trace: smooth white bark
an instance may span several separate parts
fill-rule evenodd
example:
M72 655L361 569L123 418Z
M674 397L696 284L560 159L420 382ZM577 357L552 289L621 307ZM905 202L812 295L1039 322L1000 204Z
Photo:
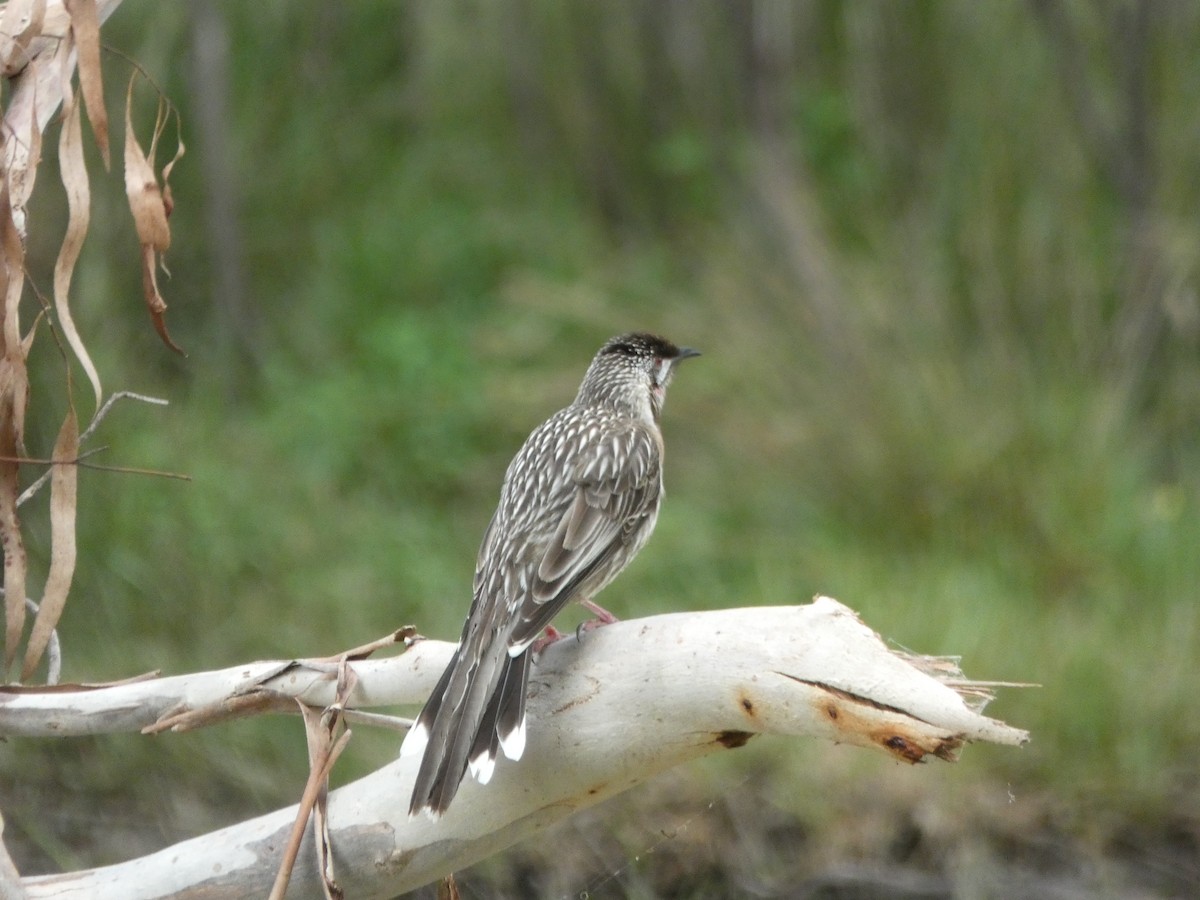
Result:
M149 730L162 718L186 710L192 711L212 707L225 707L259 691L270 691L280 696L300 699L309 705L321 707L334 703L337 664L329 661L259 661L221 670L162 678L149 678L106 687L65 685L47 689L0 686L0 737L62 737ZM420 641L400 657L348 663L360 680L349 700L354 708L420 703L429 693L456 646L442 641Z
M330 794L329 817L337 879L348 897L393 897L475 862L584 807L614 795L684 761L743 744L755 733L801 735L875 747L902 759L955 758L962 745L976 740L1018 746L1028 734L975 712L986 692L937 660L914 663L895 654L847 608L827 597L808 605L675 614L622 622L553 644L534 667L530 690L528 747L520 763L501 760L488 786L466 783L448 812L439 821L409 820L405 810L417 760L392 760L374 773ZM30 897L134 900L190 892L212 899L267 895L295 811L294 806L188 841L142 858L100 869L24 879ZM60 706L61 723L101 721L126 705L149 702L160 711L183 695L209 703L222 691L262 678L273 664L257 664L240 669L157 682L93 691L85 711L74 703ZM353 664L361 682L356 699L378 704L421 699L445 658L451 645L422 641L400 658ZM309 838L287 892L290 898L322 898ZM318 703L332 699L332 684L290 666L279 678ZM138 727L145 717L123 711L125 727Z

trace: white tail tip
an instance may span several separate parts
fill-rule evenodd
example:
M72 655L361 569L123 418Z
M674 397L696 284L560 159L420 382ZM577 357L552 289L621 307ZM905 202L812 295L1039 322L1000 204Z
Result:
M403 758L422 755L429 739L429 730L425 725L415 722L406 735L401 746L399 756Z
M519 760L523 754L526 744L526 724L523 719L516 728L504 735L500 736L499 741L505 756L511 760Z
M485 752L468 761L468 770L473 778L482 785L486 785L490 781L495 769L495 757L489 753Z

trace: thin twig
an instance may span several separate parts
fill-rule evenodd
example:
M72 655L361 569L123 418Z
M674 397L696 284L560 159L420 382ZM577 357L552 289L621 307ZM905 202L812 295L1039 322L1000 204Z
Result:
M57 628L51 630L49 641L46 648L47 668L46 685L57 685L60 679L62 663L61 646ZM39 611L39 605L27 596L25 602L27 608L36 616Z
M169 401L128 391L113 393L94 415L86 429L80 434L79 441L80 447L91 436L117 400L128 398L155 405L169 406ZM18 508L42 489L51 476L54 464L81 464L82 460L104 448L98 448L81 455L72 461L62 461L26 459L4 460L25 463L51 466L19 496L17 502ZM167 473L112 467L84 466L90 468L99 468L103 470L155 475L191 480L184 476Z
M300 802L296 818L275 883L267 900L283 900L289 882L312 809L320 792L325 786L325 780L328 776L333 764L344 749L350 738L351 732L346 730L326 754L319 769L313 769Z
M155 722L142 728L142 734L153 734L168 731L179 733L212 726L237 719L264 714L298 714L294 697L268 689L259 688L195 708L183 704L166 712ZM366 725L400 733L406 732L413 724L413 719L371 712L354 708L347 708L342 710L347 723Z
M332 765L331 759L313 810L314 833L320 874L326 900L344 900L344 892L338 884L334 867L333 851L328 818L328 775ZM346 705L359 682L358 676L347 660L343 660L338 676L336 702L325 710L322 721L331 736L339 726L344 730L339 742L343 749L351 733L345 722L344 714ZM335 747L335 753L340 755L341 750Z
M328 671L332 672L346 660L356 661L366 659L379 650L402 642L408 648L419 635L414 625L406 625L390 634L349 650L343 651L335 655L316 659L304 660L305 664L312 665L315 669L321 664L326 664L332 666Z
M48 459L33 457L0 455L0 462L7 462L28 465L43 465L52 467L56 465L73 465L91 470L130 474L146 475L188 481L192 480L190 475L165 471L134 467L104 465L83 461L90 454L85 454L69 460ZM39 487L49 473L45 473L34 486Z
M266 689L258 689L253 691L225 698L219 701L196 708L192 708L185 705L168 711L155 722L142 728L142 734L151 734L169 731L180 733L214 725L224 722L270 712L283 713L294 711L294 698Z
M236 693L198 707L183 704L164 713L153 723L142 728L142 733L149 734L167 731L182 732L211 726L234 719L263 714L296 714L296 697L266 685L288 670L297 669L321 673L331 681L336 675L340 687L344 681L347 662L364 660L376 650L401 643L410 646L416 633L415 626L406 625L383 637L335 655L321 658L294 660L282 663L263 675L259 682ZM398 732L406 732L412 725L411 719L346 708L350 694L339 694L338 708L346 720Z
M17 499L17 506L19 507L36 494L52 476L54 461L20 458L13 460L19 463L37 464L50 466L46 471L25 490ZM98 447L81 454L73 461L57 461L62 464L76 464L80 461L104 451L108 447Z
M343 659L339 669L335 702L318 714L317 709L296 700L303 715L310 762L310 773L269 900L283 900L309 818L313 818L319 868L325 895L330 900L343 895L334 878L326 806L329 774L334 763L348 742L351 732L344 724L345 705L358 682L356 674ZM341 736L333 743L333 737L340 725L343 729Z
M104 51L123 60L142 77L158 95L160 103L165 103L170 113L176 115L177 121L181 120L181 114L164 90L138 61L118 48L102 42L101 46Z
M349 724L359 724L378 727L391 731L406 732L412 727L414 719L371 712L347 707L342 713Z
M96 413L87 427L80 435L80 443L86 441L92 434L117 400L129 398L154 405L166 406L170 404L167 399L153 397L129 391L120 391L112 394L109 398Z
M82 468L99 471L127 474L142 475L165 478L190 482L193 478L188 474L136 467L114 466L82 462L75 462Z

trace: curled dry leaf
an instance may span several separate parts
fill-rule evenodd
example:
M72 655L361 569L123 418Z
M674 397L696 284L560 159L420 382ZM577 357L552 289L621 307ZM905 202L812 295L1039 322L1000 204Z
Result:
M58 55L70 56L60 50L53 59L44 54L36 55L27 69L14 79L15 88L4 113L3 161L0 165L9 197L8 202L17 235L23 242L27 222L26 205L34 187L42 146L42 127L38 114L36 87L43 79L42 74ZM70 41L61 41L60 48L68 45ZM53 96L54 90L46 90L44 94Z
M79 447L79 429L75 409L71 405L61 428L54 448L50 506L51 526L51 557L44 595L27 644L21 679L26 681L31 677L47 646L63 610L73 577L76 561L77 467L75 463Z
M84 161L79 96L75 94L68 98L64 124L60 135L59 148L59 160L62 180L68 201L69 217L67 228L54 269L54 302L59 324L68 343L84 370L93 389L97 412L101 407L102 390L99 376L74 323L69 304L69 291L74 270L90 225L90 194L88 177Z
M41 34L44 23L46 7L46 0L9 0L0 16L0 73L5 77L12 77L22 71L29 61L28 49L30 42Z
M127 194L140 242L157 252L165 252L170 247L170 232L161 192L151 164L138 142L131 120L131 103L127 103L126 112L125 175ZM128 101L132 99L132 83Z
M457 885L453 873L445 877L442 881L438 883L437 892L437 900L461 900L461 894Z
M12 402L2 402L0 406L0 455L8 457L8 461L0 461L0 540L3 544L6 629L5 634L5 673L15 658L24 627L25 617L26 570L27 564L16 503L20 468L14 460L19 455L14 427ZM0 391L11 390L12 368L9 359L0 359Z
M24 250L14 219L7 183L0 185L0 297L3 307L0 331L0 455L8 460L0 462L0 542L3 546L6 625L5 632L5 673L15 658L24 627L27 563L17 510L19 466L15 460L24 454L23 427L29 387L24 352L19 332L18 305L24 282Z
M170 245L170 232L167 220L167 208L150 160L140 146L132 125L132 96L136 75L130 82L126 103L124 160L127 197L141 246L143 293L154 326L160 337L169 347L182 355L183 351L171 338L167 329L164 315L167 305L158 288L156 272L159 254L166 252Z
M24 276L24 250L22 238L14 220L14 211L7 183L0 185L0 253L4 267L4 290L0 300L4 304L0 316L0 354L7 356L21 349L19 322L19 300L23 290Z
M329 772L351 738L351 731L345 729L335 741L334 736L343 724L340 712L327 710L323 713L296 700L304 719L310 762L310 773L298 806L296 816L268 900L284 900L309 819L315 817L314 828L323 887L327 898L340 898L344 896L333 877L327 819L325 812Z
M70 17L72 34L77 47L79 80L92 130L106 170L111 170L108 118L104 101L101 71L100 36L100 23L95 0L63 0Z
M176 114L177 132L176 136L177 144L176 153L168 163L162 169L163 193L163 200L166 216L169 218L173 211L174 207L173 195L170 183L170 176L175 166L185 153L186 149L182 136L182 128L178 114Z

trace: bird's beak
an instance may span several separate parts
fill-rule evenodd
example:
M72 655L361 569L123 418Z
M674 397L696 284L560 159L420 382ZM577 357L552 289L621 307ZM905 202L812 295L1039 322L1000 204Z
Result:
M676 362L681 361L688 358L697 357L702 355L700 351L689 347L680 347Z

